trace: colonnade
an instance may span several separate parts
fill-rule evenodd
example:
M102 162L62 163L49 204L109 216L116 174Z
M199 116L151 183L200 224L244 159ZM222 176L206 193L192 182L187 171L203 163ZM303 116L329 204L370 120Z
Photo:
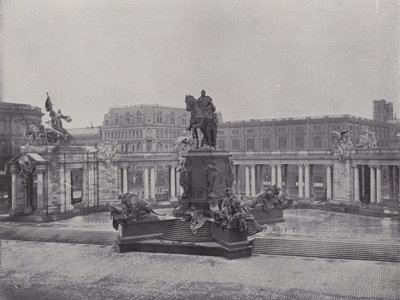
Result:
M157 171L155 165L151 166L144 166L142 174L143 178L143 193L144 199L153 201L154 202L156 198ZM169 194L169 199L174 200L183 193L179 183L180 179L180 174L176 165L170 165L168 169L169 182L168 186ZM119 189L121 193L128 193L129 189L128 178L128 165L120 167L120 174L122 174L122 178L121 183Z
M354 176L354 182L353 199L355 202L376 203L381 203L383 198L383 169L386 168L387 172L386 176L387 178L386 182L388 183L389 195L388 200L393 201L399 196L400 176L398 176L400 166L390 165L372 164L368 165L360 164L353 164L352 168Z

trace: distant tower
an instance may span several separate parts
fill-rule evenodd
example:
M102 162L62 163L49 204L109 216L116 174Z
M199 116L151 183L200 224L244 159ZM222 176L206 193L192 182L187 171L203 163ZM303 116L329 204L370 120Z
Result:
M382 99L380 100L374 100L373 103L373 119L379 121L385 122L389 120L393 120L393 102L386 102L386 100Z

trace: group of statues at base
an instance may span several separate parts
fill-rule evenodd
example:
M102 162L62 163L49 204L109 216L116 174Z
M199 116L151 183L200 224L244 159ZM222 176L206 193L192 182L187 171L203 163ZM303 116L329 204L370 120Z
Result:
M24 136L28 143L32 145L34 144L38 145L49 144L69 144L74 141L73 137L68 132L64 127L63 129L62 121L71 122L72 120L70 116L63 115L59 109L57 113L53 108L53 104L48 93L45 103L45 110L49 112L49 116L51 120L46 123L50 123L50 127L45 127L41 124L38 125L34 124L30 124L26 130Z
M139 222L148 218L151 213L160 216L165 216L165 214L159 214L153 210L150 204L146 201L135 194L126 193L118 196L120 203L116 205L110 205L111 216L113 221L113 225L114 229L118 230L118 225L120 224L126 226L129 221L134 222Z

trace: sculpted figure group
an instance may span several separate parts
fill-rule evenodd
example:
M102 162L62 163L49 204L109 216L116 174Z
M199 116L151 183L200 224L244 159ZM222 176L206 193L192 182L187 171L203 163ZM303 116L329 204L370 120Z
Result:
M52 126L46 128L42 125L30 124L26 130L24 136L27 140L29 144L53 144L57 143L64 144L68 144L74 141L72 136L63 128L62 121L71 122L72 120L70 116L63 115L59 109L57 113L53 108L53 104L48 93L46 93L47 97L45 103L45 110L48 112L51 119L48 123Z

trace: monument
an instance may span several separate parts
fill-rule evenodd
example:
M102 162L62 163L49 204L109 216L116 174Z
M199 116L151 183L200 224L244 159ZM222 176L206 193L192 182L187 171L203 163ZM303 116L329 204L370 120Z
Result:
M193 140L185 139L177 141L177 149L182 152L182 159L178 171L180 175L179 182L183 190L179 200L179 206L174 209L171 216L158 216L145 201L133 195L125 194L118 197L122 201L119 206L111 208L114 228L118 228L118 238L116 242L116 248L119 252L132 251L143 251L223 256L230 259L251 256L251 247L248 237L262 230L262 226L254 218L251 211L262 210L260 216L269 214L271 210L280 209L283 199L272 202L279 193L258 198L254 200L257 208L241 201L240 196L235 195L232 190L235 174L229 152L216 148L217 120L215 112L216 108L211 98L203 90L197 101L192 95L186 95L185 101L187 110L191 113L190 123L188 129L192 131ZM199 142L198 129L202 134L202 138ZM268 205L272 203L272 209ZM266 209L259 208L260 205Z
M45 102L45 110L49 113L50 121L46 122L49 126L45 127L41 124L29 124L24 134L27 144L21 149L21 153L17 155L8 162L9 168L12 175L12 207L10 211L10 217L22 217L26 220L37 221L45 221L65 218L81 211L92 211L97 209L99 205L98 193L100 182L98 167L97 149L90 147L85 147L74 145L74 139L63 126L63 121L69 122L73 121L70 116L63 115L60 109L56 112L53 104L48 93Z

